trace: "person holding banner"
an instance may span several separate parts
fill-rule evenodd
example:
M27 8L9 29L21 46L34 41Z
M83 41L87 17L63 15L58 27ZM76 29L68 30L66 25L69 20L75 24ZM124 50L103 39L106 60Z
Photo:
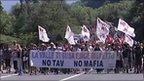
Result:
M65 45L64 46L63 51L66 52L71 52L73 50L70 49L71 45L67 44ZM65 74L69 74L70 72L70 68L62 68L62 72Z
M31 66L30 54L28 59L29 59L29 65L28 63L29 67L29 72L31 76L33 73L36 75L38 70L36 67L32 66ZM30 51L33 50L37 50L38 48L36 44L31 43L29 47L29 55L30 53Z
M40 46L39 50L42 51L46 51L47 49L47 45L43 43L40 45ZM49 68L45 67L41 67L43 68L40 68L42 73L45 75L49 73L48 72ZM51 49L54 49L52 48L51 47L53 45L50 45L50 48L47 50L50 51L49 49L51 48Z
M123 68L123 64L122 61L123 63L122 58L122 47L120 46L118 46L116 52L117 50L117 55L116 66L115 73L119 73L122 69Z
M56 47L56 46L52 41L50 44L50 48L47 50L54 52L57 50ZM58 74L59 69L57 68L50 68L50 71L54 73L54 74Z
M100 51L100 48L98 44L96 44L94 50L95 51Z
M123 62L124 68L124 72L128 73L128 69L129 65L128 61L129 61L130 50L128 45L126 43L123 48L122 57L123 55Z
M99 44L95 44L94 52L95 51L101 51L100 46ZM99 73L104 69L96 69L97 73Z

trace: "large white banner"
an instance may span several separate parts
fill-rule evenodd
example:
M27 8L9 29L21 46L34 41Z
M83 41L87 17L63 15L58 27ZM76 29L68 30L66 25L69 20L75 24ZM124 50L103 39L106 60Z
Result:
M31 66L40 67L45 67L62 68L115 68L116 62L116 52L112 51L104 51L88 52L61 52L47 51L31 50L30 54L30 58Z

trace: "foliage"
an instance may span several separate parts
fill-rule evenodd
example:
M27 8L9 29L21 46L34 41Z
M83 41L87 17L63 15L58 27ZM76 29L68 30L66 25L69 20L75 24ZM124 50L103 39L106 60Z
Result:
M20 39L24 41L23 43L25 44L30 43L39 43L35 40L38 40L38 36L37 33L33 32L35 33L29 33L23 34L22 32L19 36Z
M144 40L144 36L141 36L144 34L143 30L144 32L144 1L142 0L136 0L136 1L132 8L131 9L129 16L130 16L129 19L131 19L131 23L134 27L136 30L136 38L134 39L138 40L142 40L140 41Z
M0 32L2 34L13 36L14 36L21 39L26 43L35 42L35 43L39 42L38 37L38 25L40 25L46 29L49 37L52 41L64 41L64 36L67 24L68 26L69 24L73 32L79 34L81 31L81 27L84 23L89 29L94 29L91 27L95 27L96 19L98 16L102 19L113 23L114 26L117 26L118 22L118 19L121 18L125 20L129 24L136 29L136 40L142 40L144 39L141 35L143 34L144 28L144 2L140 0L81 0L76 3L70 5L66 4L65 0L59 0L55 1L51 0L20 0L20 4L16 4L16 5L12 7L12 10L10 14L9 14L5 12L0 4Z
M1 0L0 3L0 34L8 34L6 35L11 34L13 33L13 29L12 26L13 22L15 19L15 17L6 13L7 12L3 11L3 7L1 5Z
M6 35L0 34L1 39L0 37L0 43L6 43L10 44L14 42L15 41L22 43L23 41L21 39L14 37Z
M125 20L129 17L127 17L129 13L129 12L131 9L134 3L134 1L122 1L118 3L116 3L108 4L101 7L97 9L96 10L97 14L96 12L96 17L99 17L105 20L107 20L114 23L116 27L118 23L118 19L121 18Z

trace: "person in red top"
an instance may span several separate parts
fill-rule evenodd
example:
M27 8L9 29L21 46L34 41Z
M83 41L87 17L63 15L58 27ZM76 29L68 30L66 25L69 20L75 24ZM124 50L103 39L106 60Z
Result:
M106 39L106 43L108 44L112 44L113 43L113 39L111 35L108 35Z

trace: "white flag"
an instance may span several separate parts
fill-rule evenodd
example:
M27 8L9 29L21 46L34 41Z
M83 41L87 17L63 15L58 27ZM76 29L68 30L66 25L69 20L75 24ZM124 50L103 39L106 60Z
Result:
M66 33L65 32L65 37L69 43L75 45L74 36L74 34L71 30L69 26L67 26Z
M125 42L128 44L130 44L128 45L132 47L134 43L134 41L130 36L126 35L125 36Z
M81 34L84 40L85 41L89 41L90 37L90 32L86 26L84 25L80 28L82 28Z
M109 25L105 22L103 21L99 18L97 18L97 27L96 32L99 39L101 41L102 41L104 44L107 37L108 34L109 36L109 31L110 25Z
M50 40L47 35L46 31L43 27L39 26L38 25L39 36L39 40L43 41L44 42L48 42Z
M124 20L120 19L119 18L118 29L118 30L124 33L133 37L135 37L134 28L130 27Z

